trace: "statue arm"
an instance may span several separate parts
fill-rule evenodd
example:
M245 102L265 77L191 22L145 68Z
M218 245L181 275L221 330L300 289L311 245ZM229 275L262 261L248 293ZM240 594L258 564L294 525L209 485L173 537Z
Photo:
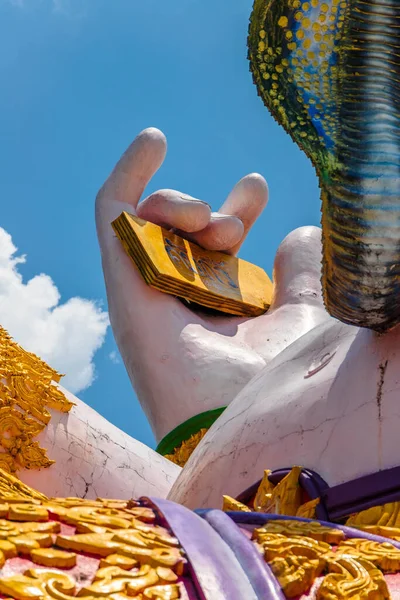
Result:
M180 467L169 461L151 449L114 426L89 406L60 386L67 399L75 404L69 413L64 413L50 409L51 421L35 440L46 450L50 459L56 462L47 469L20 471L18 475L23 482L37 489L48 496L94 498L98 497L113 498L128 498L149 495L160 497L165 497L180 471Z

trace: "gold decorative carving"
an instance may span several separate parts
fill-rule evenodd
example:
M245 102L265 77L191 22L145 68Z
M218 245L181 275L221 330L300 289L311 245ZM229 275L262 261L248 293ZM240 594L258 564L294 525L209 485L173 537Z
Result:
M16 473L20 468L31 469L47 468L54 462L47 457L46 450L33 440L45 427L49 422L51 417L48 407L64 412L69 412L73 405L53 383L60 381L61 375L47 365L39 358L33 354L25 351L14 341L4 329L0 328L0 468L11 473Z
M390 599L390 594L384 577L380 570L376 568L373 564L362 558L346 555L345 554L329 563L329 573L323 580L317 592L317 600L349 600L353 599L380 600L385 600Z
M331 546L324 542L317 541L308 537L288 537L279 534L261 533L257 532L255 538L262 546L266 560L269 561L277 557L283 556L284 557L293 555L298 556L303 556L314 559L319 559L328 554L331 550Z
M136 597L147 589L157 585L164 585L177 582L178 577L171 569L160 567L153 568L148 565L143 565L139 569L132 571L128 571L115 567L105 567L96 572L94 583L81 589L80 596L106 597L111 594L120 593L124 593L130 596Z
M8 537L8 541L14 544L16 549L17 553L23 555L30 554L31 550L42 548L47 548L51 547L53 543L53 539L50 533L44 532L37 532L31 531L14 537L12 536Z
M384 537L400 542L400 529L396 528L381 526L369 525L371 526L357 526L353 525L353 527L374 535L378 535Z
M143 600L177 600L181 597L178 585L158 585L151 588L143 592Z
M253 531L253 540L257 544L278 580L287 598L299 596L309 591L316 578L326 574L316 594L317 600L349 600L353 598L372 600L383 600L390 597L383 573L396 573L400 571L400 552L391 543L378 543L362 539L346 539L343 531L325 526L317 522L282 521L274 520Z
M228 496L223 496L223 510L228 511L238 511L247 512L252 510L269 514L275 514L285 516L296 516L306 518L314 519L316 515L316 508L320 501L319 498L303 503L302 492L299 482L302 467L295 466L276 486L269 481L269 476L272 472L265 469L263 478L258 488L251 506L247 506Z
M123 569L130 570L138 565L138 561L132 558L117 553L115 554L110 554L105 558L101 559L100 563L100 567L114 566L119 567Z
M393 502L373 507L353 515L348 519L346 524L350 526L355 526L370 525L391 527L396 528L400 528L400 502Z
M320 502L320 498L315 498L317 499L312 500L301 505L298 509L296 515L298 517L312 519L314 519L316 515L316 508Z
M287 598L299 596L309 590L313 582L322 572L326 566L327 558L331 553L331 547L328 543L317 541L309 537L290 537L282 533L270 532L269 524L253 532L253 538L261 549L264 556L278 580ZM281 531L285 532L283 526Z
M363 539L350 539L341 543L337 549L336 553L349 555L357 557L361 557L370 562L375 566L380 568L383 572L394 573L400 571L400 551L388 542L389 543L380 543Z
M208 430L207 428L202 428L196 434L191 435L189 439L184 441L176 448L172 454L165 455L165 457L179 466L183 467L186 463L193 452L197 446L206 434Z
M52 570L47 570L29 569L22 575L15 575L9 578L0 578L0 593L18 600L27 600L41 598L50 598L60 600L70 599L75 592L76 588L74 579L70 576L61 572Z
M49 567L66 568L73 568L76 564L76 554L53 548L39 548L31 551L31 559L36 564Z
M280 583L287 598L299 596L309 590L315 580L325 574L321 585L316 592L316 600L349 600L356 597L360 600L383 600L390 597L383 573L396 573L400 571L400 552L390 542L378 543L362 539L345 540L345 534L339 529L326 527L315 521L307 522L285 520L274 520L253 531L253 540L258 546ZM255 511L286 516L294 516L314 519L316 508L320 502L319 498L304 503L299 482L301 467L295 467L276 486L269 481L270 471L266 470L250 507L228 496L224 496L223 510ZM371 508L353 515L347 520L346 525L378 535L400 541L400 501Z
M400 502L396 502L388 503L378 506L373 507L350 516L347 521L346 525L357 528L370 533L390 538L396 541L400 541Z
M276 557L269 562L271 569L278 580L287 598L299 597L309 589L310 589L315 579L320 575L323 568L322 562L318 559L313 559L301 556L290 555L285 557Z
M301 498L301 490L299 482L299 478L301 471L301 467L295 466L274 488L271 493L271 497L262 508L263 508L262 512L280 514L290 516L295 516L302 503Z
M223 498L223 510L226 511L251 512L250 508L244 504L229 496L224 495Z
M0 574L0 594L19 600L68 600L77 596L90 600L109 597L115 600L126 600L131 597L140 600L177 600L181 598L182 584L180 578L184 573L186 560L178 541L167 528L156 524L156 516L152 509L145 507L134 501L110 500L86 500L77 498L49 499L35 492L11 475L0 471L0 534L0 570L8 560L17 556L31 561L41 568L32 568L6 576ZM80 579L79 558L83 554L99 560L97 570ZM63 531L63 526L67 527L68 535Z
M4 452L0 452L0 468L4 471L9 473L13 473L15 470L14 463L14 459L11 454L7 454Z
M33 504L42 502L47 500L46 496L21 482L18 478L11 474L0 468L0 502L7 501L8 503L16 501L20 503L28 501Z
M258 535L273 534L277 534L290 537L299 536L304 536L319 542L335 545L339 544L345 540L345 535L342 530L321 525L319 522L306 522L286 520L275 520L269 522L263 527L256 530Z
M256 512L264 512L264 507L270 505L272 500L272 493L275 487L269 480L270 470L265 470L264 473L263 478L259 486L253 502L253 507Z
M12 521L47 521L49 516L48 511L44 508L40 506L34 505L29 505L25 503L20 504L13 504L9 506L8 513L8 518Z

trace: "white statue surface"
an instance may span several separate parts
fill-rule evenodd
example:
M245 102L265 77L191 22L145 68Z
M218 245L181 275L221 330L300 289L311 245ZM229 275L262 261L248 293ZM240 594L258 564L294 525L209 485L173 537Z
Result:
M218 213L212 213L207 203L173 190L160 190L140 202L145 187L162 162L166 151L166 138L157 129L147 129L136 138L101 189L96 200L96 220L113 330L129 375L158 441L176 426L197 414L230 404L244 388L289 346L304 334L330 319L323 306L320 288L320 231L312 226L293 231L282 243L275 258L273 304L266 314L253 319L224 316L214 316L192 311L179 300L150 288L145 284L113 232L111 223L123 210L175 230L207 249L236 253L255 220L268 203L268 187L261 175L251 174L237 184ZM167 496L181 469L176 465L116 428L84 403L66 392L75 404L68 415L52 411L52 421L37 439L56 463L41 472L23 470L20 474L22 480L47 494L60 496L111 497L131 497L145 494ZM207 447L207 437L201 447Z
M178 192L164 189L139 202L148 181L161 164L167 147L163 134L152 128L140 134L121 159L99 193L96 203L96 217L113 330L128 372L158 440L182 422L199 413L222 406L229 405L197 447L183 470L147 447L124 434L79 400L68 415L53 412L53 419L39 439L56 463L45 471L22 473L22 479L49 494L93 496L126 496L146 494L165 496L191 507L220 506L223 493L234 496L258 479L264 468L274 469L299 464L315 470L332 485L397 464L398 330L382 335L340 323L325 312L320 291L320 229L306 226L289 234L277 251L274 269L274 298L270 310L263 316L251 319L208 315L193 311L177 299L154 290L144 283L112 231L110 222L124 210L175 230L206 248L237 252L250 227L267 203L268 188L262 176L252 174L241 180L216 215L205 203Z
M289 234L277 251L274 268L274 299L268 313L256 318L212 316L193 311L177 299L150 288L143 281L109 225L123 210L170 228L207 248L236 253L255 220L267 203L268 187L262 176L252 174L239 181L218 213L212 213L206 203L172 190L161 190L139 202L147 183L163 161L167 145L163 134L154 128L142 132L125 153L97 196L96 218L113 330L128 372L158 441L176 426L198 413L229 405L197 447L182 471L179 467L121 431L76 398L71 399L77 404L68 415L53 412L53 420L38 439L56 463L42 472L24 471L21 479L48 494L115 497L149 494L168 497L189 507L220 506L223 493L234 496L257 480L265 468L274 469L299 464L315 469L332 485L397 464L398 330L383 335L343 324L330 317L323 307L320 282L321 245L319 228L305 226Z

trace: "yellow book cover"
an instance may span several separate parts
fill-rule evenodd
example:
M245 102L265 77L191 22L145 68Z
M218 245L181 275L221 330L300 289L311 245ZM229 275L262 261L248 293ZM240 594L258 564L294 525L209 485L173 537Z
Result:
M159 226L124 212L112 224L115 233L147 283L160 291L165 292L206 307L230 314L242 316L257 316L267 311L271 302L273 284L263 269L241 259L219 252L208 251Z

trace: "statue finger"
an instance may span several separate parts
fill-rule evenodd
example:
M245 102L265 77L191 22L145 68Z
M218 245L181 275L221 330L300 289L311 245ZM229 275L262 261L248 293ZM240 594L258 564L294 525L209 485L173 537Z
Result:
M117 205L116 211L118 214L113 214L112 218L116 218L121 211L121 203L125 205L122 209L134 213L145 188L164 160L167 146L165 136L159 129L149 128L141 132L125 152L120 159L98 194L97 203L104 205Z
M268 201L268 186L265 180L260 174L250 174L243 178L237 183L220 209L219 213L236 217L242 221L244 227L242 236L239 242L228 251L232 254L237 254L247 235L252 226L265 207Z
M321 229L314 226L303 226L289 233L281 243L275 256L273 277L274 281L274 297L270 308L270 312L286 304L313 304L323 307L321 280L321 260L322 248Z
M202 230L207 227L211 216L211 207L205 202L174 190L164 189L156 192L150 195L138 205L137 212L137 216L145 220L156 224L168 229L173 229L180 230L185 237L185 232L191 233Z
M219 213L212 213L208 225L200 231L190 234L186 234L181 231L177 231L177 233L196 243L205 249L215 251L220 251L228 253L240 243L244 233L244 226L242 222L238 217L230 215L226 215Z

